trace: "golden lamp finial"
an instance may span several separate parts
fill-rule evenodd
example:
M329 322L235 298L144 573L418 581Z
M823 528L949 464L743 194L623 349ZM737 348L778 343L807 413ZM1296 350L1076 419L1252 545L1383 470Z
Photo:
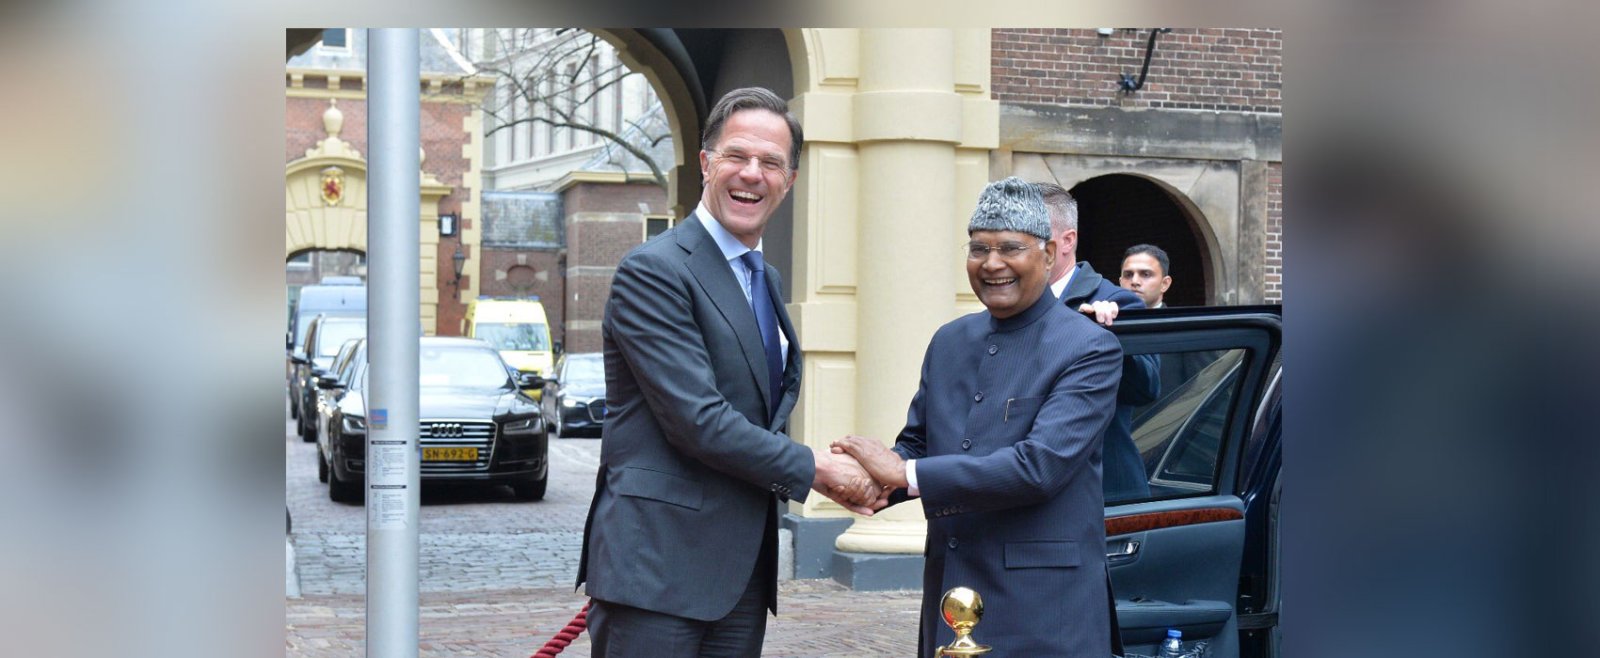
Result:
M939 646L934 656L957 658L982 655L991 651L991 647L978 644L969 636L983 615L983 606L981 597L973 590L965 587L954 587L943 596L941 607L944 622L956 632L956 639L950 646Z

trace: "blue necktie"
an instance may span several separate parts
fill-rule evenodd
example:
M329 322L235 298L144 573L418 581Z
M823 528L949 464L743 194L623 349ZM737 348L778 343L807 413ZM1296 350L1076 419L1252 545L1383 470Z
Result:
M780 394L781 379L784 368L779 340L778 327L774 304L767 285L763 258L760 252L752 250L740 256L750 271L750 299L762 339L768 369L769 389L771 393L769 404L769 417L775 413Z

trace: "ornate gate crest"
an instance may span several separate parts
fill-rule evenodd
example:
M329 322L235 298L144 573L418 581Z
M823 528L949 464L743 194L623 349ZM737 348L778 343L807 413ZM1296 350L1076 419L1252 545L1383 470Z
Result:
M340 167L331 166L321 170L321 197L326 206L338 206L342 201L345 188L344 172Z

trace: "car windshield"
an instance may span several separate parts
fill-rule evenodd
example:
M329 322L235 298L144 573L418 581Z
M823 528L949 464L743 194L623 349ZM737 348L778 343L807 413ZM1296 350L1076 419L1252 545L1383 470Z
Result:
M582 357L569 357L566 367L564 386L600 386L604 384L604 372L603 363L598 354Z
M503 351L542 351L549 350L548 333L545 325L532 323L481 323L476 326L476 338L483 340Z
M328 322L324 321L319 332L318 357L336 356L342 345L350 339L364 337L366 330L365 322Z
M423 346L419 352L420 372L420 386L427 387L499 388L507 385L510 377L504 363L496 353L484 349L469 347L433 347Z

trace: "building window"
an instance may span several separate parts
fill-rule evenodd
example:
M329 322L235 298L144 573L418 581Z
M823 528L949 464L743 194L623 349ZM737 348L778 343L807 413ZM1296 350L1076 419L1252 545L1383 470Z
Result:
M344 28L328 28L323 31L322 44L324 48L331 48L346 49L349 47L348 42L348 29Z
M673 218L668 216L646 216L646 232L645 239L647 240L656 236L664 232L672 227L674 223Z
M288 270L310 270L312 266L311 259L311 252L301 252L290 258L287 263Z

